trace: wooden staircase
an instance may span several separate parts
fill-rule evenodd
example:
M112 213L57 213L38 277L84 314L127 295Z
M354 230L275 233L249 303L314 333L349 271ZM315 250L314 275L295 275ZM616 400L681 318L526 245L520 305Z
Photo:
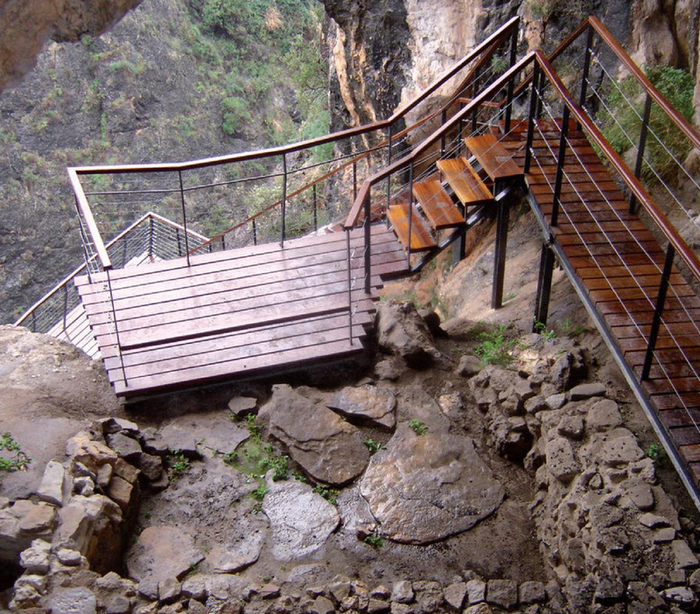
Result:
M523 172L511 159L511 154L501 146L495 135L489 133L465 138L464 142L468 155L436 160L434 172L412 184L410 199L407 189L393 197L387 213L389 222L402 245L410 253L436 253L467 228L470 209L488 207L495 204L495 194L511 181L522 181ZM447 240L441 240L447 232Z

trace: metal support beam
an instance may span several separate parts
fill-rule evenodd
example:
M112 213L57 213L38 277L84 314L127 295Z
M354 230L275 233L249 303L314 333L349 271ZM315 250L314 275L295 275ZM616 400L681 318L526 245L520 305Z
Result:
M531 150L534 137L534 126L536 115L537 107L540 95L539 88L540 71L539 64L534 63L533 74L531 82L531 93L528 117L528 127L526 145L524 164L524 174L529 173L532 156Z
M502 307L507 244L507 239L509 219L509 209L506 196L504 196L499 199L498 195L502 193L503 188L498 181L494 187L497 197L497 221L496 240L494 258L494 266L492 292L491 306L494 310Z
M547 243L543 243L541 251L540 264L535 301L535 310L533 324L533 332L537 332L536 327L536 323L546 324L548 315L548 310L551 292L552 279L555 259L553 250Z
M639 178L643 169L644 155L652 102L651 96L648 93L646 97L641 127L634 173L635 177ZM634 214L636 211L636 207L637 201L635 195L631 194L629 202L629 210L630 214Z

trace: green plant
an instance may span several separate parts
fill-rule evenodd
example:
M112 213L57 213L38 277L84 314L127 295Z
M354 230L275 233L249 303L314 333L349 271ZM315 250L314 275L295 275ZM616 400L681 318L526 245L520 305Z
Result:
M178 450L171 450L167 457L167 461L173 478L177 478L188 473L191 470L192 466L191 462L185 457L182 451Z
M570 320L566 319L563 324L562 327L563 334L568 337L571 338L578 336L586 332L586 327L582 325L573 326Z
M254 120L248 108L248 104L243 98L237 97L227 97L222 100L222 128L224 132L230 136L234 136L240 133L244 125L249 124Z
M425 434L428 430L428 426L421 421L416 419L412 419L409 423L409 427L415 432L417 436L421 436Z
M294 470L293 472L292 470L292 476L298 481L304 483L308 483L308 480L306 476L299 471L298 470Z
M261 434L260 427L257 421L257 416L253 414L250 414L245 417L245 421L246 427L250 434L252 438L256 438L259 439Z
M265 484L261 484L251 491L251 496L257 501L262 501L269 490Z
M370 438L368 438L362 443L368 448L370 455L374 455L376 453L382 448L382 444L379 442L377 442Z
M365 536L363 541L369 545L376 548L382 548L384 545L384 538L378 531L374 531L373 533Z
M0 455L0 471L13 472L24 470L32 462L22 450L20 445L13 437L10 432L4 432L0 438L0 454L4 451L9 454L10 458L7 458L6 455Z
M313 488L313 492L321 496L332 505L336 505L337 501L338 491L322 485L317 485Z
M235 450L227 452L224 456L223 459L225 463L231 465L235 465L238 461L238 452Z
M515 345L515 340L506 338L507 326L500 324L493 330L489 332L482 332L479 336L481 341L474 351L481 359L483 364L491 364L503 367L507 366L514 360L511 352Z
M662 467L667 465L669 461L669 458L664 448L660 444L656 442L652 442L647 446L646 453L647 457L654 461L657 466Z
M547 330L546 324L542 322L535 320L534 325L535 332L539 334L540 336L546 340L550 340L556 337L556 333L554 329Z

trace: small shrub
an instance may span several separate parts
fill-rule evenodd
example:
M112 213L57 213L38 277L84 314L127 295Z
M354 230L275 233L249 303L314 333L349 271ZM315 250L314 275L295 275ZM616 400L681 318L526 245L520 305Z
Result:
M409 423L409 427L415 432L417 436L421 436L425 434L428 430L428 426L421 421L416 419L412 419Z
M338 491L322 485L318 485L313 488L313 492L321 496L332 505L336 505L337 501Z
M10 432L4 432L0 438L0 454L4 451L10 454L0 455L0 471L13 472L24 470L32 462L21 449L20 445L13 437Z
M261 484L250 492L251 496L257 501L262 501L269 490L265 484Z
M185 457L181 450L171 450L171 451L167 458L168 463L170 467L171 475L173 478L177 478L188 473L191 470L192 466L191 462Z
M515 345L515 340L507 339L505 335L507 329L504 325L500 325L490 332L484 332L480 334L481 343L475 348L475 352L481 359L483 364L492 364L498 366L505 367L511 364L513 358L511 351Z
M547 330L546 324L539 321L535 321L534 326L535 332L546 340L550 340L556 337L556 333L554 329Z
M368 448L370 455L374 455L376 453L382 448L382 444L379 442L377 442L370 438L368 438L362 443Z
M246 101L242 98L234 96L222 99L222 128L224 132L230 136L234 136L240 133L244 125L252 123L253 120Z
M376 531L364 537L363 541L369 545L375 548L382 548L384 545L384 537L378 532Z
M238 461L238 451L237 453L236 449L225 454L223 459L225 463L231 465L235 465Z
M647 448L646 453L647 457L653 460L655 464L660 467L666 466L669 462L669 458L665 450L662 445L656 442L651 442Z

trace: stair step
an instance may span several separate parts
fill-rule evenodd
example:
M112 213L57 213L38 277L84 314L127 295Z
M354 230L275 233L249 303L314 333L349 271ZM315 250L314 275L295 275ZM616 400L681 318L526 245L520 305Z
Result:
M493 195L487 186L483 183L474 170L464 157L439 160L435 163L461 203L466 206L487 203L493 200Z
M523 177L523 171L513 160L511 156L492 133L486 133L486 134L465 138L464 142L467 148L479 163L492 180L513 179Z
M413 184L413 193L417 200L420 204L424 213L435 229L439 229L455 227L465 224L464 218L457 208L447 192L439 181L433 177Z
M418 211L412 204L410 248L411 252L427 251L435 248L437 245L432 235L430 228ZM407 248L409 243L408 237L409 223L409 205L405 203L390 206L388 212L388 217L394 230L404 247Z

